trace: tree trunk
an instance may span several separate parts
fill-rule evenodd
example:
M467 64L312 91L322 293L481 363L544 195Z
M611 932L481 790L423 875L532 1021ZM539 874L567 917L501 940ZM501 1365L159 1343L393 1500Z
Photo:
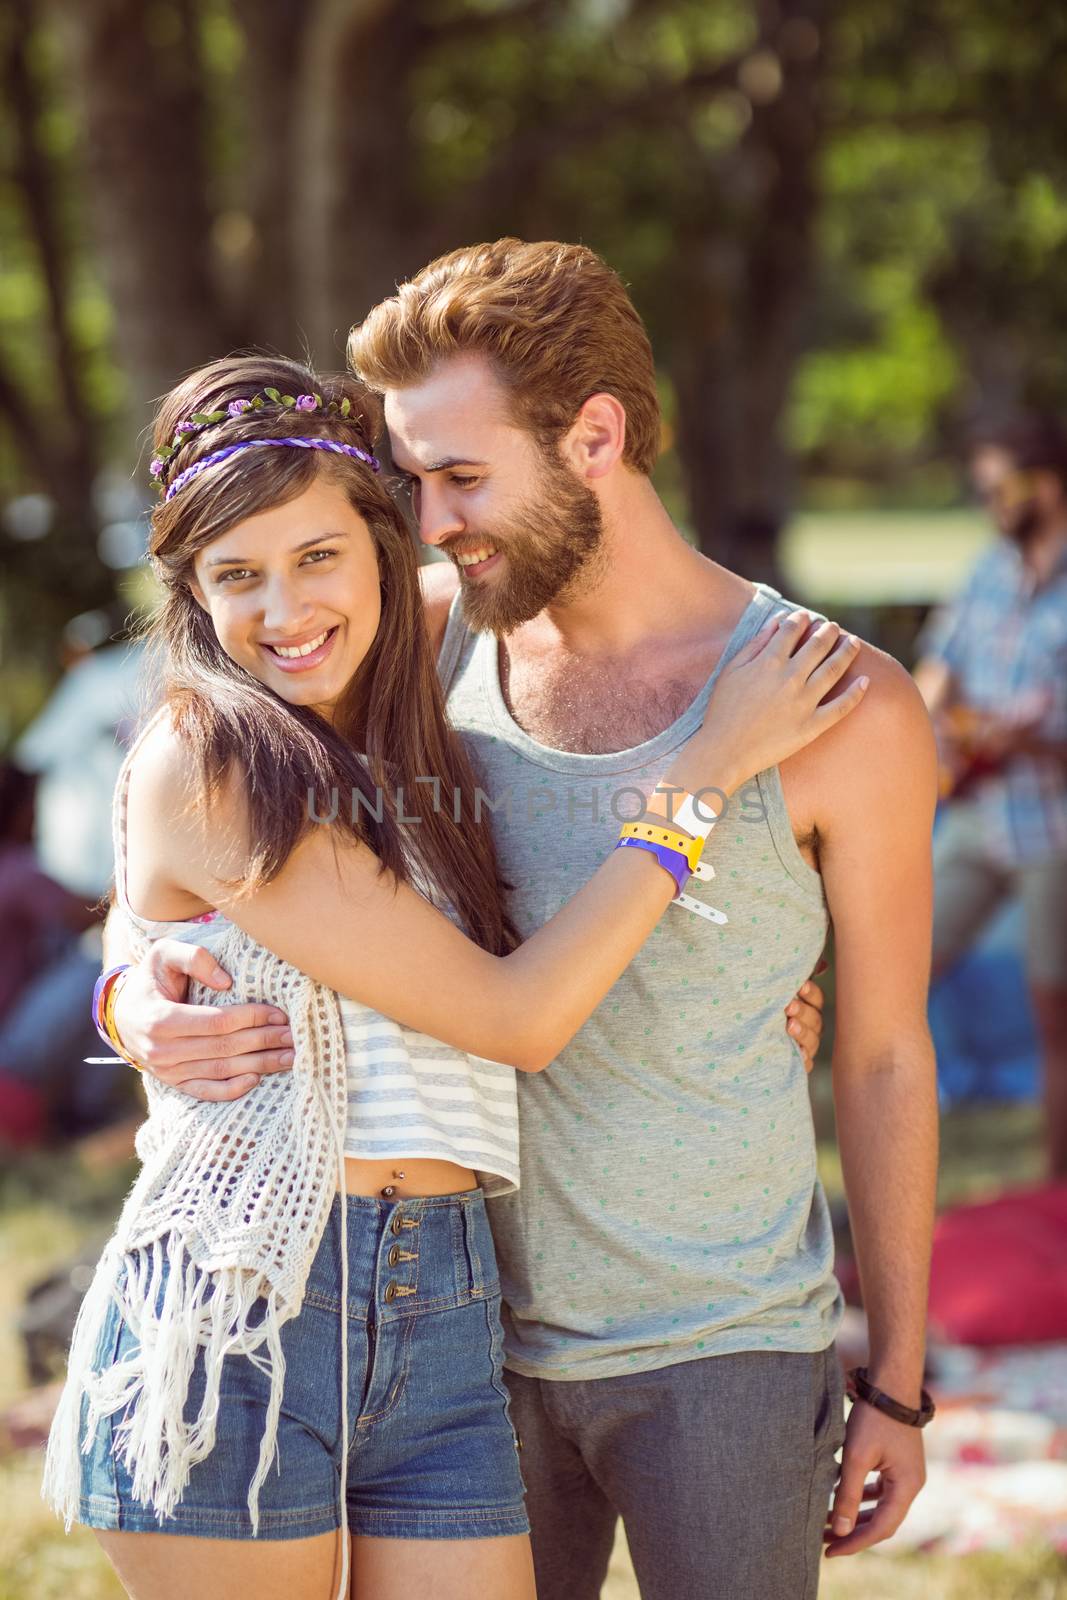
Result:
M407 86L424 37L412 0L323 0L307 33L302 61L298 136L300 183L294 215L294 255L306 335L316 359L328 367L343 365L348 330L403 277L420 266L421 217L415 193Z
M301 60L314 6L287 0L233 0L234 14L242 30L244 49L240 80L245 111L242 211L235 213L231 314L240 344L263 344L286 353L297 353L300 341L300 320L296 295L301 246L292 226L293 210L305 177L300 168L296 130L300 116Z
M777 582L776 544L790 499L788 458L781 436L783 411L800 349L810 291L820 125L819 89L826 46L820 0L763 0L760 43L739 76L752 105L750 123L727 167L725 183L705 188L709 204L695 209L679 243L673 289L685 311L668 356L678 404L678 446L699 544L706 553L753 578Z
M83 119L87 191L100 260L115 312L115 341L127 380L133 425L131 447L149 418L149 404L188 369L223 352L231 342L216 290L205 152L210 133L206 117L197 15L192 0L175 0L169 8L147 7L138 0L81 0L56 12L68 42Z
M82 376L70 323L70 252L60 224L53 164L41 141L42 95L28 56L38 22L34 0L11 0L2 77L14 127L12 176L21 197L30 236L40 266L48 317L47 329L56 383L45 385L46 407L42 417L27 395L19 393L10 377L0 379L0 405L43 487L56 502L66 523L91 520L91 491L96 468L94 432L83 389Z

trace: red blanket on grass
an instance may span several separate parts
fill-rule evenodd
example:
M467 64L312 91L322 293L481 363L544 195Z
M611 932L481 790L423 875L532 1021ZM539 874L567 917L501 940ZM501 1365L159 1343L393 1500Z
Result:
M930 1298L930 1327L933 1336L958 1344L981 1345L1026 1344L1067 1339L1067 1182L1008 1193L986 1202L959 1206L944 1213L935 1225Z

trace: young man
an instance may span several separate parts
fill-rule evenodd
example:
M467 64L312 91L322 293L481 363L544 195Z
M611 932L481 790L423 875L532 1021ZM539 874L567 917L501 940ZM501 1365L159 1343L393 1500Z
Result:
M540 1600L596 1600L621 1513L645 1600L729 1595L731 1600L806 1600L817 1592L820 1547L844 1555L878 1542L897 1527L924 1478L921 1433L866 1402L853 1408L830 1521L826 1517L843 1430L841 1380L832 1345L840 1308L801 1056L782 1027L782 1010L817 957L832 917L839 977L833 1081L841 1150L871 1332L870 1379L907 1409L919 1407L936 1159L935 1069L926 1024L935 751L921 698L900 666L865 646L859 667L872 681L861 711L755 785L716 827L714 883L693 885L702 912L678 904L552 1070L519 1085L524 1186L492 1213L509 1316L508 1374L529 1496ZM661 434L651 352L637 314L615 274L582 247L506 240L443 257L376 309L352 337L352 362L383 393L394 462L410 489L421 538L451 559L427 571L427 610L454 721L480 763L519 928L539 924L613 845L620 820L642 809L664 757L696 730L717 666L787 603L695 553L673 526L649 479ZM208 1048L178 1005L189 958L172 947L127 981L117 1019L126 1047L171 1081L189 1081ZM859 1514L868 1473L878 1473L873 1510ZM253 1030L246 1044L269 1054L275 1037Z
M1001 536L978 561L959 599L932 620L915 677L936 722L951 796L935 845L934 970L943 973L963 954L1007 895L1019 894L1026 916L1026 970L1042 1049L1046 1147L1050 1178L1067 1178L1067 431L1050 419L1032 418L990 436L974 451L971 473Z

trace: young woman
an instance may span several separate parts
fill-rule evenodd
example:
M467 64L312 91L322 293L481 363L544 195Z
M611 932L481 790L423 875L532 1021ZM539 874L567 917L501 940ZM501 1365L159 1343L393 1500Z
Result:
M204 1104L146 1078L150 1114L137 1140L143 1167L101 1261L75 1330L67 1385L50 1441L45 1493L67 1517L92 1525L133 1597L224 1596L248 1586L260 1595L394 1600L422 1582L437 1600L533 1600L533 1582L516 1451L503 1384L499 1289L483 1196L518 1183L514 1069L539 1072L595 1009L670 904L696 823L665 846L653 820L521 946L505 915L490 831L476 815L472 768L448 726L423 624L414 548L373 459L374 399L356 383L259 357L219 361L188 378L162 404L155 435L163 498L153 518L152 555L166 596L153 628L165 655L167 703L130 754L116 791L116 898L135 954L163 935L205 943L235 980L226 1001L262 1000L285 1010L294 1034L294 1066L239 1100ZM846 716L863 695L864 681L823 705L855 657L855 643L799 613L761 635L719 674L702 730L662 775L674 791L733 790Z

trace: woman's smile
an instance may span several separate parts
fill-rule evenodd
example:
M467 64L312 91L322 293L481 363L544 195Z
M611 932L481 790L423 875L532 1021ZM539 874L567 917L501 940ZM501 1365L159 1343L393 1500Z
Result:
M339 624L292 642L263 643L262 648L270 657L273 665L280 670L290 673L306 672L315 669L325 661L330 654L340 625Z

